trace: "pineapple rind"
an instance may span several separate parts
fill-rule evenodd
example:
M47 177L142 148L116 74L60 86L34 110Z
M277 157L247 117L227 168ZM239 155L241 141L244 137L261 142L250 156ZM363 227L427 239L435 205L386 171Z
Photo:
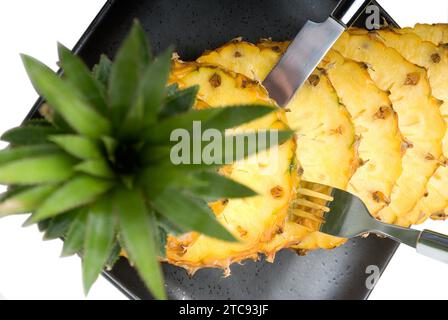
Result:
M412 33L418 35L422 40L431 42L436 45L442 45L448 43L448 24L438 23L440 24L416 24L413 28L409 28L397 29L398 33L407 34Z
M393 106L398 115L400 130L406 140L406 148L402 163L403 170L392 192L391 203L379 212L379 216L383 221L408 226L408 215L417 203L425 194L428 181L438 167L438 160L442 153L441 143L445 130L445 124L439 110L440 102L432 96L426 70L408 62L394 49L388 47L364 32L344 33L333 48L337 50L347 57L367 64L369 72L376 85L383 90L389 90Z
M378 40L382 41L386 45L395 49L405 58L412 63L420 66L426 68L433 95L444 103L440 106L440 111L446 123L448 119L448 49L437 46L431 42L422 40L417 34L411 33L399 33L391 29L384 29L376 32ZM434 214L444 211L448 206L448 191L446 187L448 184L448 167L439 167L429 181L426 195L417 204L409 216L408 220L408 224L422 223L429 217ZM443 153L445 157L448 157L448 131L446 131L443 140ZM439 161L446 165L446 158L443 157Z
M371 214L376 215L379 210L386 206L394 185L401 173L402 167L401 160L402 156L401 149L402 138L398 128L398 119L386 92L379 89L373 82L364 66L352 60L347 59L332 49L323 60L320 66L325 69L336 92L350 114L355 127L355 134L359 138L357 150L360 164L351 178L346 190L360 197L365 203ZM387 152L384 151L387 145Z
M230 243L211 238L200 234L191 233L178 238L172 236L168 237L167 252L167 262L186 268L192 274L197 268L210 267L220 267L228 270L230 264L247 259L257 259L259 253L264 253L269 256L275 254L276 247L269 248L263 244L268 242L284 228L289 204L295 194L295 187L299 177L289 169L295 161L296 142L292 139L278 147L255 155L257 161L239 161L222 169L221 173L255 190L260 195L250 198L225 200L226 205L220 205L219 201L209 204L217 218L241 242L237 243ZM186 86L199 85L198 101L203 101L206 106L213 107L223 105L261 103L273 105L273 101L269 99L266 91L261 86L242 75L223 70L219 68L193 63L184 63L180 61L174 61L171 82L177 82L181 87ZM237 129L267 129L272 128L283 129L287 128L283 109L240 127ZM266 155L275 150L279 153L273 162ZM274 187L280 194L273 196Z

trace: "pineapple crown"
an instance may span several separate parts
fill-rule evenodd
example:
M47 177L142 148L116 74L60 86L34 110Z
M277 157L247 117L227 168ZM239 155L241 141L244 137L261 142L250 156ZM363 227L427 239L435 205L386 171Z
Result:
M0 183L10 187L0 198L0 217L32 212L25 225L36 223L46 239L64 238L62 256L80 254L82 258L84 287L86 294L105 266L111 268L123 249L146 285L156 298L165 298L162 272L158 259L163 259L167 234L178 235L193 231L227 241L235 241L234 237L216 220L206 202L214 199L247 197L255 195L252 190L217 173L218 164L173 165L170 160L170 132L179 127L191 131L193 121L201 121L203 127L213 128L223 131L261 117L275 110L269 106L256 105L192 110L199 87L191 87L181 90L175 85L167 85L170 69L172 50L168 49L157 58L153 57L141 25L136 21L117 53L113 64L104 54L91 72L80 58L62 45L58 47L60 63L63 71L63 78L30 56L22 55L23 62L36 91L45 98L47 105L41 108L44 118L30 120L4 133L2 139L11 145L0 152ZM278 144L291 137L291 131L280 132ZM227 151L223 148L222 153L224 158Z

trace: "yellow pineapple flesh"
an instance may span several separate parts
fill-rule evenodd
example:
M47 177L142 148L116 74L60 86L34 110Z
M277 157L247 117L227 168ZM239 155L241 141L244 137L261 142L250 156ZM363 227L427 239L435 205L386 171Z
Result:
M426 68L433 95L444 103L440 106L440 110L445 122L448 121L448 49L437 46L431 42L422 40L417 34L411 33L399 33L391 29L385 29L376 32L376 38L388 46L395 49L409 61L419 66ZM413 224L424 222L428 217L432 215L438 219L448 206L448 190L446 187L448 184L448 171L446 157L448 154L448 131L446 131L443 141L443 156L439 161L443 166L439 167L429 181L426 194L417 204L410 215L409 222Z
M257 45L242 40L238 38L215 50L206 52L202 56L197 59L197 62L222 67L228 70L244 75L249 78L260 82L265 78L277 62L280 55L285 51L290 42L275 42L264 40Z
M228 270L229 264L249 258L257 259L259 252L264 252L268 255L273 255L264 244L274 238L284 227L289 204L295 194L295 187L298 177L294 172L296 142L292 139L280 146L251 157L257 157L255 161L239 161L222 169L221 173L255 190L259 195L253 197L241 199L225 199L209 204L218 219L240 242L236 243L230 243L211 238L200 234L190 233L177 238L173 236L168 237L167 252L167 258L168 262L185 268L192 273L198 268L207 267L220 267ZM265 90L255 82L243 76L215 67L211 67L193 63L183 63L175 60L171 77L171 82L177 82L181 87L186 86L199 85L198 101L203 101L202 107L213 107L223 105L259 103L272 104ZM246 130L269 129L286 129L284 111L280 110L276 113L273 113L243 126ZM277 151L275 161L271 161L270 154Z
M288 123L296 132L298 148L297 156L303 170L303 179L322 183L341 188L345 188L354 170L356 141L350 117L344 106L340 105L338 97L326 75L317 70L310 79L297 93L285 109ZM262 81L278 61L289 43L280 43L264 41L257 45L238 40L233 41L214 51L207 52L197 60L201 62L225 68L234 72L244 74L256 81ZM303 217L303 209L292 209L290 225L272 243L279 242L283 244L289 241L297 249L333 248L343 243L342 239L321 234L315 231L319 226L319 222L311 220L318 218L321 212L313 213L311 219ZM305 230L309 233L304 237Z
M392 191L390 204L377 213L383 221L408 226L410 222L409 213L425 194L428 181L438 167L438 160L442 153L441 143L445 130L445 125L439 109L440 102L432 96L427 74L425 69L418 67L404 59L396 50L388 47L373 37L362 32L358 33L344 33L333 48L347 57L365 63L371 77L379 88L386 91L390 90L390 97L394 109L398 115L400 130L405 140L403 144L404 154L402 162L402 172Z
M381 90L373 83L364 65L349 59L347 59L332 49L323 60L320 65L326 72L338 95L350 114L355 128L355 133L358 138L357 148L359 163L356 171L351 178L347 190L361 198L374 216L389 203L392 189L402 170L401 163L402 156L401 149L402 138L398 128L398 120L387 93Z

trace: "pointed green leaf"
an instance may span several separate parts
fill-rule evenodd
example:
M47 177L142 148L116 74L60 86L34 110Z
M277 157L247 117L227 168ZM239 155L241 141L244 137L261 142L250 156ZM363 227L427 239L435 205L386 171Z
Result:
M153 200L152 203L158 212L163 215L173 223L187 229L201 233L211 237L227 241L235 241L235 239L230 232L221 225L216 219L210 209L204 201L201 201L185 194L178 190L166 190Z
M203 141L201 136L196 136L186 131L181 135L174 137L178 139L171 142L173 146L146 144L140 153L141 163L151 165L160 163L160 165L189 171L196 170L209 170L218 168L223 165L232 163L246 158L251 155L271 148L282 144L293 136L294 131L290 130L280 130L273 129L269 130L250 131L246 133L229 134L222 138L223 134L221 132L217 132L220 139L212 142L208 141Z
M195 102L196 98L199 88L198 86L193 86L186 89L178 91L168 96L165 100L164 105L161 111L160 110L159 118L162 119L178 114L186 112L192 108Z
M96 112L85 100L80 97L69 83L64 81L55 73L49 68L30 56L22 55L22 59L28 74L32 82L38 93L42 95L47 101L65 120L73 128L80 133L90 137L99 137L103 135L107 135L111 130L109 121Z
M65 155L56 154L52 155L36 157L13 161L0 166L0 184L27 184L50 183L57 182L65 180L71 176L73 172L73 166L75 162L72 157Z
M99 113L104 115L107 114L107 104L99 86L92 76L90 71L81 59L73 54L70 50L59 43L58 46L59 57L62 69L64 70L64 75L69 82L78 90L87 103L95 108Z
M52 218L44 234L44 240L51 240L64 237L68 233L69 228L77 214L75 211L70 211L57 216Z
M223 198L240 198L251 197L257 195L253 190L235 181L221 175L215 172L198 172L194 176L204 184L197 185L186 189L190 192L194 194L202 197L207 200L215 200Z
M83 281L85 294L87 294L91 287L98 277L107 262L114 244L115 232L115 217L112 211L112 203L107 197L101 197L96 203L92 205L88 213L87 225L84 244L83 265Z
M1 140L5 141L14 145L30 145L43 144L48 143L48 136L59 133L61 131L51 126L27 125L24 126L18 127L11 129L7 131L1 136Z
M179 89L179 85L176 83L175 83L168 85L166 88L166 96L169 97L175 94Z
M170 187L175 188L191 188L194 186L199 188L206 184L190 172L165 164L157 166L150 166L143 170L140 174L137 181L145 192L145 195L150 199L154 198L163 191Z
M38 230L41 232L45 232L50 224L51 220L52 219L45 219L47 220L43 220L39 222L38 221L37 227L38 225Z
M157 254L158 250L156 242L156 225L154 225L151 215L155 215L152 211L148 210L144 200L138 192L122 188L118 190L114 198L115 204L114 209L119 218L122 242L127 254L136 267L143 281L157 299L165 299L166 297L163 278L160 265L157 259Z
M114 173L107 162L105 160L101 159L96 159L94 160L88 160L81 163L75 166L74 169L76 171L85 173L94 176L102 178L112 178L114 177Z
M161 55L152 63L147 66L143 74L132 105L122 125L121 131L121 135L125 137L132 137L140 134L142 128L155 122L158 113L162 105L163 100L165 96L165 88L171 67L171 62L172 50L170 49Z
M112 270L112 269L116 262L120 259L120 255L122 250L120 245L118 241L116 241L113 245L109 256L105 266L106 268L106 270Z
M178 236L189 232L190 230L187 229L173 223L164 216L156 212L156 216L159 228L161 228L165 230L167 234L173 235L174 236Z
M92 72L94 78L102 85L102 86L105 91L108 84L110 73L112 65L112 61L105 55L103 53L100 57L100 59L99 63L94 66Z
M2 197L0 204L0 218L9 215L23 213L27 213L36 210L43 201L56 189L56 185L44 185L42 186L30 187L23 190L22 189L18 191L12 190L7 191Z
M94 140L83 136L75 135L63 135L61 134L59 135L50 136L48 139L56 144L68 153L78 158L83 159L93 159L102 158L102 153L99 144Z
M135 22L129 34L124 41L117 54L113 65L111 71L108 88L108 93L112 116L112 120L115 126L119 126L127 114L134 101L134 98L139 86L139 81L148 62L148 48L145 42L144 31L139 23Z
M87 223L87 211L86 207L82 207L77 209L77 217L73 221L68 231L66 239L65 238L63 247L61 257L64 257L80 253L83 249L83 247L85 236L85 231Z
M156 118L157 113L159 112L165 95L165 89L171 68L172 48L168 48L167 50L155 59L155 61L146 68L141 84L140 93L144 98L144 118L147 124L152 123Z
M50 144L45 144L43 145L23 146L11 148L0 150L0 166L12 161L27 158L53 154L62 151L58 147Z
M220 131L236 127L243 124L257 119L277 110L272 106L260 105L239 106L193 110L167 118L154 125L147 129L145 136L148 141L159 143L169 144L170 136L175 129L185 129L189 131L193 130L193 121L200 121L201 131L211 128Z
M52 193L40 207L32 218L28 223L34 223L43 219L55 216L61 213L90 203L96 200L100 196L109 190L113 186L112 182L88 176L79 176L74 178Z
M108 156L108 158L110 161L114 161L115 157L115 152L118 145L118 143L114 138L106 136L105 136L101 138L101 140L106 151Z

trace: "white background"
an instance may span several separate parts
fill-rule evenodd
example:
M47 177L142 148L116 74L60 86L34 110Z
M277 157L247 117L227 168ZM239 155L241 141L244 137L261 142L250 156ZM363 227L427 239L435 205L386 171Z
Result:
M26 115L37 97L26 76L19 57L19 53L28 53L56 69L56 40L72 48L105 2L105 0L17 0L0 2L0 93L1 97L0 112L0 132L19 124ZM0 299L85 299L82 289L80 262L77 257L59 259L61 244L59 240L43 242L36 227L21 228L25 217L8 217L0 221ZM372 299L448 299L448 266L416 255L412 249L401 246L370 297ZM448 0L382 0L381 4L401 26L411 26L416 22L448 22ZM102 277L93 287L87 299L124 299L126 298ZM428 222L423 226L448 234L448 222Z

